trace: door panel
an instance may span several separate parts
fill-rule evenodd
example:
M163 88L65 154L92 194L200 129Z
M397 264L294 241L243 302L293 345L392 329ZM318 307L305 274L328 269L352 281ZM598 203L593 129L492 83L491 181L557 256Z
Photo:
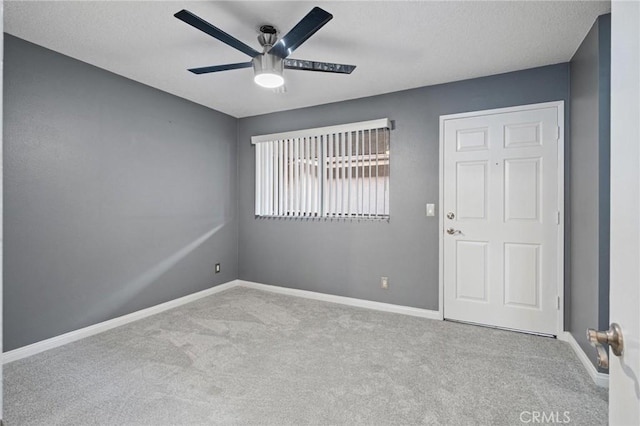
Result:
M529 106L500 113L495 111L457 118L453 116L443 118L443 197L444 229L453 228L453 234L443 233L444 318L547 334L557 334L558 314L558 213L559 209L558 170L559 106ZM453 219L445 216L453 212Z
M504 258L505 279L504 283L505 305L509 305L520 307L540 308L540 302L539 298L541 281L540 278L540 244L522 244L506 243L504 249L505 260Z
M475 129L461 130L457 132L457 151L460 152L467 151L488 150L488 128L483 128L481 129Z
M488 192L487 183L487 161L479 162L459 162L457 165L456 188L457 209L459 219L486 219L486 214L487 196Z
M508 221L520 220L540 222L541 192L541 158L510 159L505 160L505 174L504 178L505 186L505 198L504 202L505 210L505 220Z
M488 273L487 242L465 241L458 240L456 252L456 298L483 302L487 302L488 284Z
M541 145L540 133L541 134L540 128L541 122L535 122L533 123L528 123L510 124L505 126L505 135L504 146L507 148L515 148L537 146Z

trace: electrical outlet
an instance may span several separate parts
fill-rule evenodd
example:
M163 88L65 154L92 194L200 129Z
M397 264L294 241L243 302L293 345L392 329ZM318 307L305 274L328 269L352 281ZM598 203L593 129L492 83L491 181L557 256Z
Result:
M219 273L221 271L221 267L220 263L216 263L215 266L215 273Z
M381 288L384 289L388 289L388 277L381 277Z

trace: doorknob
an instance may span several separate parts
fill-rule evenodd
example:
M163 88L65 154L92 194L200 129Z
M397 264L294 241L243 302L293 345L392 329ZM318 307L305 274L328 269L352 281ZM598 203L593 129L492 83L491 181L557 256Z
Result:
M624 342L621 327L616 323L612 323L608 331L600 331L593 329L587 329L587 337L589 341L597 349L597 358L598 366L607 369L609 364L608 355L604 346L609 345L614 355L621 356L624 350Z
M453 229L455 228L447 228L446 231L449 235L454 235L458 233L460 233L460 231L458 230Z
M446 216L447 218L451 220L455 218L455 214L452 212L448 212Z

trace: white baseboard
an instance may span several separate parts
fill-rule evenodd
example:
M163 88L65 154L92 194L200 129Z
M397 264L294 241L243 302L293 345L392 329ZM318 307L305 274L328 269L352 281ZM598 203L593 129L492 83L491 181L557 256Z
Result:
M309 291L289 288L270 285L240 280L237 280L239 286L261 290L287 295L322 301L335 303L357 307L381 311L396 313L424 318L440 320L442 319L439 311L430 310L399 305L340 296Z
M70 332L29 345L6 352L2 355L2 365L21 359L109 330L194 301L238 286L298 297L381 311L401 314L436 320L442 320L442 314L437 311L353 298L269 285L241 280L235 280L173 300L119 317ZM602 387L608 387L609 381L608 374L598 372L585 353L570 333L566 331L558 335L558 339L569 343L595 384Z
M70 343L138 320L191 302L201 298L215 294L233 287L237 285L237 279L229 282L182 297L122 316L86 327L6 352L2 354L2 363L5 364L40 353L44 351Z
M269 285L239 280L234 280L229 282L195 293L151 307L67 333L6 352L2 354L2 365L21 359L115 328L168 310L220 292L234 287L240 286L282 294L370 309L414 316L425 318L441 320L440 312L404 306L326 294Z
M558 339L567 342L572 348L596 385L602 387L609 388L609 374L599 372L575 339L570 332L564 331L563 333L558 335Z

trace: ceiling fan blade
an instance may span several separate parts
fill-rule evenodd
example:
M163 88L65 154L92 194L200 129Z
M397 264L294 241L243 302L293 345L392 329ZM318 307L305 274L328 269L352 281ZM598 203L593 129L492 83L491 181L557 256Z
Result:
M350 74L357 67L354 65L349 65L333 63L321 62L307 60L293 59L283 59L284 68L289 69L335 73Z
M285 58L306 41L310 37L329 21L334 17L331 14L318 7L314 7L302 20L273 46L269 52L281 58Z
M194 68L187 70L195 74L201 74L210 73L229 70L248 68L252 67L252 62L251 62L229 64Z
M184 9L174 14L175 17L192 26L204 32L230 46L246 54L253 58L261 53L216 27L200 18L187 10Z

